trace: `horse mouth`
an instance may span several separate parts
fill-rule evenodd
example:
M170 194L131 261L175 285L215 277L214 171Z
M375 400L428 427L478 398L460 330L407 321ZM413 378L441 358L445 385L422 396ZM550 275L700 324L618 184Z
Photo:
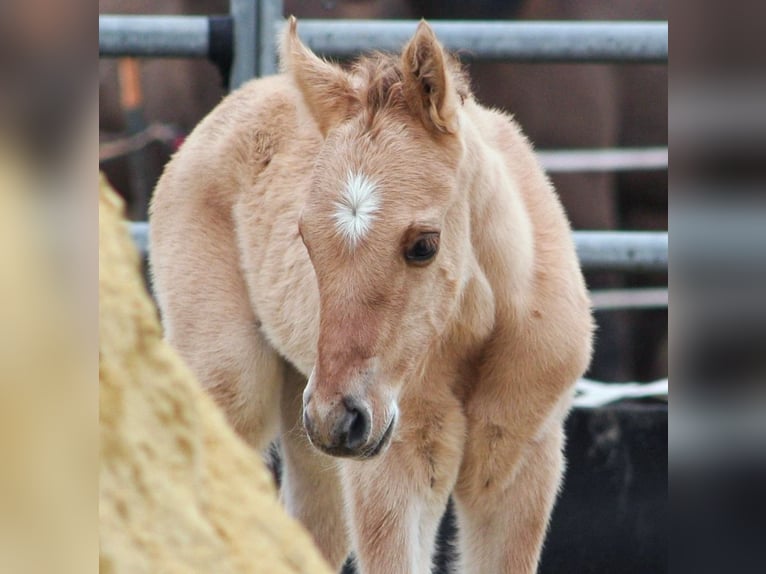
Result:
M349 458L359 460L364 460L373 458L379 455L387 446L390 442L394 430L397 416L392 416L386 429L380 439L374 444L360 450L351 450L347 448L339 446L333 446L329 447L313 443L309 436L309 440L321 451L331 456L342 458Z
M362 452L358 458L363 459L373 458L380 454L383 451L390 441L392 436L396 421L396 416L392 416L387 428L377 443L370 448Z

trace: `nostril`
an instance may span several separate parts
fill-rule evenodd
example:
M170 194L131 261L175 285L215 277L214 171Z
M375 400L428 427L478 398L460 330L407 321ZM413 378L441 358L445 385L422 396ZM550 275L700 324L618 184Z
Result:
M369 430L370 425L368 418L365 413L357 409L351 409L349 412L350 421L351 420L346 439L346 446L350 449L354 450L360 447L365 443Z
M357 450L365 444L369 436L371 427L371 421L368 411L360 403L350 396L345 396L342 401L346 411L341 440L349 450Z

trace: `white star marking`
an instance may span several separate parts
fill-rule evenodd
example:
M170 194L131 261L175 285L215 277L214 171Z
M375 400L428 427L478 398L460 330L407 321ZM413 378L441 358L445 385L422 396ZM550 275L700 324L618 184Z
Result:
M337 230L353 249L369 231L379 206L375 183L363 174L349 171L341 197L335 204L335 210L333 217Z

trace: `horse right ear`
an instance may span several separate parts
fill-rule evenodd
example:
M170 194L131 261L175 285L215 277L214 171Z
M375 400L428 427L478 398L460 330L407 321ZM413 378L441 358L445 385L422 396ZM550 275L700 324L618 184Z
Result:
M455 80L451 71L448 57L431 28L425 20L421 20L414 36L403 49L401 58L404 77L404 92L411 110L422 119L424 125L436 132L449 133L453 134L457 132L458 122L459 95L456 89Z
M292 15L288 21L287 28L282 37L280 57L282 71L292 76L323 135L350 116L359 103L348 74L340 67L318 57L299 40L297 33L297 19Z

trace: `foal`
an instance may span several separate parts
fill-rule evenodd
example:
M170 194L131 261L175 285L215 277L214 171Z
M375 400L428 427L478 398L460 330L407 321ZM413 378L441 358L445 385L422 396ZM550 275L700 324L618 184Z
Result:
M339 569L352 549L362 573L429 573L438 524L453 493L459 526L460 573L534 573L562 472L562 427L575 382L589 363L592 327L589 303L564 213L527 140L509 117L478 105L458 64L444 52L425 21L399 56L373 55L345 70L320 59L300 43L292 18L282 46L283 74L253 81L226 98L195 130L164 171L152 204L151 247L154 282L168 340L176 347L243 437L259 450L279 435L284 455L282 498L287 509L309 529L329 563Z

